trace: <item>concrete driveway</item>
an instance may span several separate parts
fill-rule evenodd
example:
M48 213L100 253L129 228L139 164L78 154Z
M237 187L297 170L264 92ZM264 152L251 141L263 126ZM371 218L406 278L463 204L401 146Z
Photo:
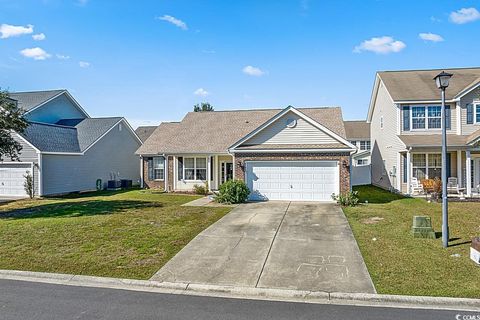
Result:
M276 288L336 292L353 292L374 293L375 290L349 225L341 209L335 204L321 203L278 202L266 202L242 204L200 234L153 276L152 280L193 283L269 288Z

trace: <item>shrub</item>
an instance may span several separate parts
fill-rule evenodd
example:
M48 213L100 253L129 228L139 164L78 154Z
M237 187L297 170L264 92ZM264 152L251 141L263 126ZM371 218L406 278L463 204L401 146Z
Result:
M195 184L193 187L195 193L201 195L205 195L205 196L209 194L208 182L204 185L199 185Z
M31 199L34 197L34 185L33 176L31 175L29 171L27 171L26 175L24 175L25 180L24 183L24 189L25 191Z
M332 199L342 206L352 206L350 207L356 206L359 202L359 200L358 191L352 191L344 193L338 195L332 194Z
M244 181L238 180L228 180L219 187L219 193L214 200L220 203L233 204L242 203L246 201L250 192Z

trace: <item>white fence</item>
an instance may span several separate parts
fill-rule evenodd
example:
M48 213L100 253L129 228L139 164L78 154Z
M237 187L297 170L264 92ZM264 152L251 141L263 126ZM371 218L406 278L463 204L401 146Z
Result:
M361 185L366 185L371 184L371 165L365 165L363 166L355 166L351 167L351 180L352 186Z

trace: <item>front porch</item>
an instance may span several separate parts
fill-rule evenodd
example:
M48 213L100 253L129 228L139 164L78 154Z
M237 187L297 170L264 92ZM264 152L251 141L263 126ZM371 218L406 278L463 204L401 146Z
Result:
M161 155L148 157L144 156L142 160L143 166L142 184L144 188L161 189L168 192L192 192L195 185L199 185L208 186L210 191L218 190L221 184L234 177L234 172L233 157L228 154L178 154L174 155Z
M399 190L403 193L415 196L423 196L422 188L426 180L431 180L437 178L441 179L441 168L442 166L440 148L413 148L400 154L401 164L401 181ZM480 150L473 148L456 149L448 149L447 158L447 163L448 191L449 197L466 198L480 197Z

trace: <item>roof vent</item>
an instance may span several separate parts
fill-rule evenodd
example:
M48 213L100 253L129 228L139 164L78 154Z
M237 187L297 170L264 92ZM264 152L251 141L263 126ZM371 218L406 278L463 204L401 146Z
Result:
M286 121L286 126L289 128L294 128L297 124L297 120L293 118L288 118Z

